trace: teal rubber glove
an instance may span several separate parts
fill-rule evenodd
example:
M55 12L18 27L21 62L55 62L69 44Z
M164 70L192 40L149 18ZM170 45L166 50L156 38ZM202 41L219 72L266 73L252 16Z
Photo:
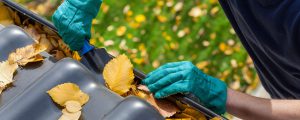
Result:
M99 11L99 9L102 3L102 0L65 0L59 7L55 12L53 16L52 17L54 24L57 28L60 36L62 37L64 41L71 49L72 50L80 50L84 44L84 40L89 40L91 36L91 32L90 31L92 25L92 21L97 15Z
M227 91L227 87L225 83L213 77L206 75L190 62L177 62L173 63L169 63L148 74L147 78L142 81L142 84L147 85L149 89L154 95L157 98L163 98L173 94L182 93L187 93L192 94L197 97L200 102L205 106L210 109L219 114L225 113L226 109Z

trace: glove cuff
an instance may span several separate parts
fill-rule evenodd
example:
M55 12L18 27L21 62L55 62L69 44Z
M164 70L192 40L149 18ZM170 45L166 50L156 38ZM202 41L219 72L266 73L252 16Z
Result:
M209 76L206 78L209 79L210 83L209 96L208 98L210 102L209 101L208 107L214 111L219 114L224 114L226 111L227 94L227 85L222 81L216 78Z
M99 11L100 7L102 3L102 0L67 0L64 2L69 2L71 5L75 7L79 10L84 11L84 12L90 14L94 19L97 15Z
M216 78L206 75L199 78L198 79L200 80L195 80L195 83L192 83L196 85L192 93L199 99L198 102L202 103L204 106L220 115L225 113L226 111L227 92L227 88L226 84L222 81ZM200 87L202 86L207 86L205 87Z

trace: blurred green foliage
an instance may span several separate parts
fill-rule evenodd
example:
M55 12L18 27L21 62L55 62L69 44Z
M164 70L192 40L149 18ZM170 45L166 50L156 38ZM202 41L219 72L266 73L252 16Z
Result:
M135 67L147 73L168 62L183 61L191 61L207 74L217 77L227 82L230 87L242 91L251 92L258 85L258 79L252 62L247 53L244 49L221 8L217 0L125 0L104 0L99 14L93 22L91 43L98 47L105 47L113 55L125 54L130 57ZM47 18L51 18L51 15L61 1L53 0L41 0L37 1L27 0L16 0L26 6L30 9Z

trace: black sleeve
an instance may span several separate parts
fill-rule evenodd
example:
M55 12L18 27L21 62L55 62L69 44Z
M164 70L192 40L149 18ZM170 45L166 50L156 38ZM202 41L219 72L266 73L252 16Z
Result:
M255 0L263 6L267 7L268 6L272 6L278 4L282 1L284 0Z

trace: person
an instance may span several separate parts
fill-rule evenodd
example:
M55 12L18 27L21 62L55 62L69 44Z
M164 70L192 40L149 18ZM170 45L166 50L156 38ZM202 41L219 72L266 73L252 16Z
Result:
M272 99L257 98L228 88L225 83L218 79L205 74L190 62L182 62L168 63L160 67L154 71L148 74L147 78L142 81L143 84L147 85L151 92L153 92L156 98L162 98L179 93L188 94L197 99L207 107L217 113L222 114L226 111L233 115L243 119L266 120L287 120L300 119L300 100L296 100L300 98L300 46L300 0L219 0L219 1L237 34L253 61L261 81L264 87L268 92ZM80 50L84 40L90 38L90 30L92 19L96 17L102 2L101 0L65 0L53 16L53 21L64 41L69 45L72 50Z

